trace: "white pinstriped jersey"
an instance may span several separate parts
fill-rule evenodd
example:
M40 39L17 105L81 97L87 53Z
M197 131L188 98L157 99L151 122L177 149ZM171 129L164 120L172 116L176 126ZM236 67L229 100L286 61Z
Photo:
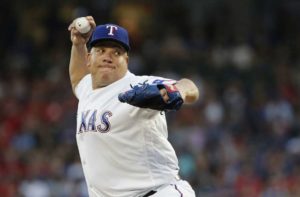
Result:
M177 81L151 76L136 76L128 71L123 78L105 87L93 90L91 76L90 74L86 76L80 81L75 90L75 94L79 100L77 116L77 131L76 138L90 197L131 197L138 196L149 190L154 189L173 180L178 173L178 161L175 152L173 148L167 139L168 134L165 114L155 110L138 108L125 103L121 103L118 99L118 94L130 89L130 84L135 85L147 81L149 84L163 81L167 84L173 84Z

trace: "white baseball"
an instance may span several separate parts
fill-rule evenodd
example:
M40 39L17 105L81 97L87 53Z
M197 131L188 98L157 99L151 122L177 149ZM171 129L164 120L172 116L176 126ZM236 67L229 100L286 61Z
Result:
M77 18L75 21L75 27L80 33L84 34L90 31L91 27L91 26L88 20L84 17L79 17L81 18Z

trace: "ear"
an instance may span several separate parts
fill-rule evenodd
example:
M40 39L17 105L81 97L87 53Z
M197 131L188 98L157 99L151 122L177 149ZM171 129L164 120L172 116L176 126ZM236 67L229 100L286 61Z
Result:
M86 57L87 61L87 62L86 66L88 67L89 70L91 66L91 54L89 51L87 54L87 59Z
M126 57L125 58L128 66L129 60L129 58L128 53L126 53Z

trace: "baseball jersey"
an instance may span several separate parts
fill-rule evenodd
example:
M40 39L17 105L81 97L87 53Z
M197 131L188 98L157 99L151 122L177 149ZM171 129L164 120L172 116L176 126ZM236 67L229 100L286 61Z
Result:
M173 180L178 173L178 160L173 148L167 139L168 134L165 114L160 111L135 107L126 103L121 103L118 99L118 94L130 89L130 85L134 86L145 82L150 84L157 83L174 84L176 81L154 76L137 76L128 71L123 78L105 87L93 90L91 75L87 75L80 81L75 90L75 94L79 100L77 116L77 128L76 139L90 197L133 197L142 195L149 190L154 189Z

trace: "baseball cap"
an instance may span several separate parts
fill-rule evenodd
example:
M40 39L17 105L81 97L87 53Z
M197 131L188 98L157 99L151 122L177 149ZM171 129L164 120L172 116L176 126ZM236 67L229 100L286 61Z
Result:
M107 40L116 42L120 44L124 47L126 51L129 51L130 50L129 39L128 33L126 29L120 26L113 24L105 24L103 25L98 25L93 32L90 42L90 47L92 47L96 45L99 41L105 41Z

